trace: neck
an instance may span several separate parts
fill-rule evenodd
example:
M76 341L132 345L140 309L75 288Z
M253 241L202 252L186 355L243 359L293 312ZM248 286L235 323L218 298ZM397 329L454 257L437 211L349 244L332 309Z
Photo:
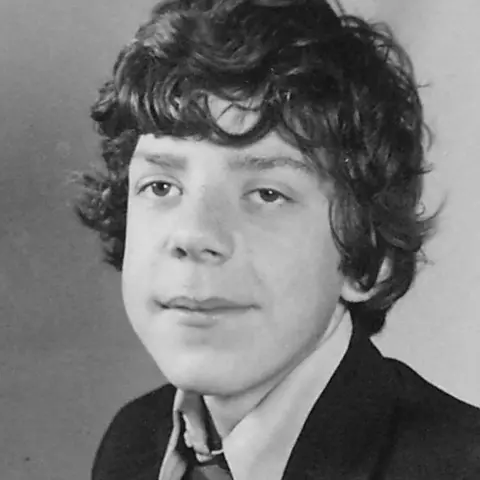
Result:
M234 429L236 425L259 405L300 363L332 336L345 314L345 307L339 304L334 313L328 327L320 339L300 354L292 361L288 367L283 369L264 382L240 393L226 396L218 395L214 395L204 396L204 400L219 436L223 439Z
M263 400L275 387L280 381L275 377L269 381L240 394L236 394L229 396L205 396L204 400L213 421L216 431L223 440L244 417L258 406Z

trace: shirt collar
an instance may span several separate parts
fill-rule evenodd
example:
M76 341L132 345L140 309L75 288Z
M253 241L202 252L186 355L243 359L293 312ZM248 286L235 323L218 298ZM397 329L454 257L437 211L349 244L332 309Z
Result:
M223 442L223 450L234 480L250 480L254 479L271 480L280 480L292 450L307 418L316 401L326 387L347 350L352 332L352 324L347 312L334 330L324 337L315 350L307 357L278 385L264 398L260 404L239 422ZM206 410L202 397L194 393L177 390L173 406L174 429L166 457L171 456L180 436L182 417L188 430L186 441L188 446L193 445L200 461L210 459L207 433L205 429ZM169 463L165 457L164 465Z

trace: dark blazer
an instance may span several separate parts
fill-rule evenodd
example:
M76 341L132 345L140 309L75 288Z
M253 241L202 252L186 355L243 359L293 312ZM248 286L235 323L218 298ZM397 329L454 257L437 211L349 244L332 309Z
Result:
M289 459L283 480L480 480L480 410L455 399L427 382L402 362L383 357L364 333L356 327L348 350L337 370L309 415ZM93 468L92 480L157 480L161 463L169 438L172 426L171 411L175 388L167 385L127 404L115 417L108 429L97 452Z

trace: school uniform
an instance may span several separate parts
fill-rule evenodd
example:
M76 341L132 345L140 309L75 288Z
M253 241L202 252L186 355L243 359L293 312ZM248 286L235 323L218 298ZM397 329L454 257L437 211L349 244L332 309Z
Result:
M427 382L402 362L384 357L358 325L352 329L348 319L333 336L302 364L292 377L236 426L221 446L229 477L238 480L480 480L480 410L456 399ZM92 472L92 480L179 480L195 478L191 472L209 458L198 453L195 442L208 442L206 430L202 430L202 399L177 390L171 385L167 385L129 403L116 415L105 434L97 453Z

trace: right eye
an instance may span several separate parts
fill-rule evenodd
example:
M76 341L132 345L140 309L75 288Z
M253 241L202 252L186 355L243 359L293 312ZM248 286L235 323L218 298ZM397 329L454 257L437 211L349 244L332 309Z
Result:
M170 197L179 195L181 193L178 187L169 182L161 181L154 181L145 185L140 189L140 193L143 193L157 197Z

